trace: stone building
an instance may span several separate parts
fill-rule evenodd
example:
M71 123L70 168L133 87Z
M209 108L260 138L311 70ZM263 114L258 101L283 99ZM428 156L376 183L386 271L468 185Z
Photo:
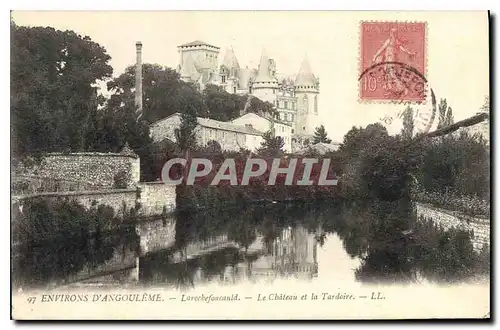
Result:
M251 124L242 125L238 125L228 122L222 122L207 118L197 117L198 125L196 128L196 135L198 144L205 147L209 141L214 141L218 142L222 149L228 151L238 151L242 148L254 151L261 145L263 132L254 128ZM160 142L168 139L175 142L175 129L179 128L181 123L181 113L176 113L150 124L150 133L154 142Z
M218 85L229 93L244 95L248 94L273 104L279 114L279 119L289 124L292 128L295 140L301 143L311 137L316 126L319 109L319 80L313 73L307 57L304 59L297 74L293 75L283 75L278 72L275 61L263 51L258 68L241 68L233 49L228 49L220 65L218 59L220 48L201 41L194 41L177 47L181 58L178 69L182 80L197 84L201 90L208 84Z
M252 125L256 129L262 132L266 132L270 130L274 130L275 136L279 136L283 139L284 143L284 148L283 148L285 152L292 152L292 132L293 128L290 124L282 121L271 118L267 116L254 113L247 113L237 118L232 121L233 124L241 126Z

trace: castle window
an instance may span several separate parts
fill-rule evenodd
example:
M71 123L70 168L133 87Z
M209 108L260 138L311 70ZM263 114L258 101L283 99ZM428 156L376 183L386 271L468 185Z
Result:
M318 112L318 96L316 95L314 99L314 113L317 114Z
M295 110L295 102L292 102L291 104L292 110ZM292 116L293 116L293 115L292 114Z
M288 102L286 101L284 101L284 108L287 109L288 109Z
M304 113L308 113L309 108L308 105L308 98L307 93L305 96L304 94L303 101L303 107Z
M294 114L291 114L291 121L294 121ZM293 103L292 102L292 104L293 104Z
M226 83L226 76L224 75L221 76L222 82L222 83Z
M285 121L288 121L288 113L285 113Z
M274 88L273 90L273 94L276 94L276 90Z
M236 94L237 89L235 85L233 88L233 93Z

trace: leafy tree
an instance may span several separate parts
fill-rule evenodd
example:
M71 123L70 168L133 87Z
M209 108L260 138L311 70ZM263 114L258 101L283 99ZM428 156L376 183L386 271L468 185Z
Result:
M444 126L452 125L454 123L454 119L452 109L451 107L448 107L444 124Z
M166 117L177 112L181 113L186 112L188 108L195 107L197 116L206 116L206 109L201 95L193 84L186 83L180 80L179 74L175 70L155 64L149 64L145 63L143 67L143 119L150 123ZM134 105L135 79L135 66L133 65L127 67L124 73L107 84L109 90L113 93L108 103L110 107L117 108L129 107Z
M216 153L222 153L222 148L220 144L218 142L214 140L211 140L207 142L206 148L209 152Z
M112 68L108 63L110 58L105 49L87 36L82 36L72 31L61 31L48 27L24 27L11 24L11 112L12 118L11 129L13 157L29 154L50 151L80 151L85 149L87 144L86 140L93 128L93 118L96 114L96 108L104 102L103 97L98 97L95 83L111 76Z
M319 125L321 126L317 127L314 133L313 141L314 144L319 143L331 143L331 139L328 138L326 130L324 126L325 125Z
M240 114L240 110L244 108L244 101L241 96L233 94L227 93L222 87L214 85L207 85L202 92L204 103L208 110L208 116L212 119L222 121L228 121L238 117Z
M204 102L207 108L208 113L207 116L212 119L222 121L230 121L240 116L240 111L244 110L248 99L248 95L239 95L227 93L222 87L208 84L204 89L202 93ZM255 97L251 97L249 105L246 109L246 112L249 112L265 114L276 114L272 104L261 100Z
M401 134L404 140L405 139L411 139L413 135L414 131L414 127L413 110L409 105L404 111L403 114L403 128Z
M364 128L358 128L354 127L344 136L343 141L339 148L340 151L348 158L354 158L358 157L360 151L367 145L369 141L388 135L387 129L380 123L371 124Z
M439 114L438 129L452 124L454 123L454 121L452 109L447 103L446 99L441 99L439 104L438 107Z
M443 127L445 126L446 116L446 112L448 108L447 102L446 99L441 99L439 104L438 107L439 116L438 125L438 129Z
M270 156L274 156L281 155L283 152L284 142L283 138L279 136L275 136L272 131L268 131L263 134L263 140L261 143L261 147L257 150L259 154L269 155Z
M196 111L193 107L189 107L187 111L181 114L181 123L179 128L175 130L175 137L180 149L184 152L195 149L197 145L196 137L196 133L195 129L198 124L197 122Z
M274 106L270 103L266 101L264 101L256 97L252 97L250 101L250 105L248 109L247 108L247 112L261 114L268 114L274 117L275 117L279 114L278 113ZM240 99L241 98L246 102L247 98L246 94L245 96L240 96Z
M489 113L490 109L490 100L489 96L485 96L484 104L481 106L480 110L481 112L485 112Z
M444 193L448 191L452 192L458 195L475 195L485 199L489 199L490 173L490 157L488 147L484 141L476 139L465 131L461 131L459 135L452 135L444 139L428 141L423 152L424 158L418 173L420 182L425 190L433 192Z

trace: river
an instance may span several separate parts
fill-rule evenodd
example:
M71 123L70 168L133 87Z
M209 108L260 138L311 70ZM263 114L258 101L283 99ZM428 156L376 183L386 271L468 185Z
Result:
M243 282L266 283L281 279L291 278L303 281L330 281L346 283L410 283L425 281L443 283L466 282L489 278L489 253L474 251L468 233L457 230L442 230L430 222L416 220L403 211L403 205L391 203L372 205L344 205L329 202L316 204L302 203L281 203L261 205L246 205L220 210L181 211L176 214L175 241L170 248L143 255L130 267L103 275L98 273L85 280L70 284L76 286L137 286L174 288L188 290L212 284L223 285L232 285Z

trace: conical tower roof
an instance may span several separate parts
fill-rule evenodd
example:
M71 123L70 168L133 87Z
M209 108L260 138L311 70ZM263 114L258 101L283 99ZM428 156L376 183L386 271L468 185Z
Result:
M189 78L195 81L197 81L200 75L200 74L197 69L193 58L191 54L187 54L183 65L181 66L180 75L181 78Z
M315 86L316 84L316 79L313 73L308 60L307 56L305 56L300 68L299 72L295 80L295 86Z
M270 73L270 63L269 58L266 53L265 50L263 50L260 61L257 75L254 80L254 83L265 82L276 82L276 78L272 77Z
M251 76L251 72L248 66L244 68L240 70L239 69L238 75L239 83L239 87L242 89L247 89L248 87Z
M231 46L231 48L228 48L225 54L224 60L223 60L222 64L228 68L229 70L234 69L238 70L240 67L236 57L234 51Z

